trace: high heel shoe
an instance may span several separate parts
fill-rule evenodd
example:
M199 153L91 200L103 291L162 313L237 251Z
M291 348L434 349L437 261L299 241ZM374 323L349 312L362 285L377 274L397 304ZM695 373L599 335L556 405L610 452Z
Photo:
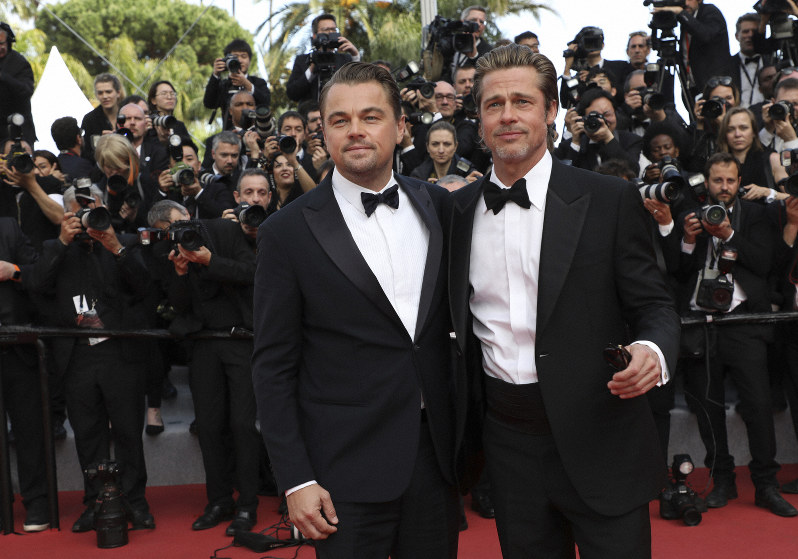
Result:
M145 430L146 434L152 436L156 436L162 433L165 429L161 415L160 408L148 408L147 413L147 424Z

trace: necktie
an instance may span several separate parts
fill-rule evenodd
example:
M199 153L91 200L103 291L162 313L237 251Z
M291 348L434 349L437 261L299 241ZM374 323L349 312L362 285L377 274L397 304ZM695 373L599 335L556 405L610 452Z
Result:
M370 217L376 209L378 205L383 203L394 209L398 209L399 205L398 185L394 185L383 192L375 194L367 193L361 193L361 200L367 217Z
M524 178L520 178L508 189L504 189L489 181L485 183L483 194L487 208L497 214L503 209L507 201L513 201L521 208L528 209L532 206L526 188L526 182Z
M758 64L758 63L760 59L759 55L755 55L755 56L745 58L744 63L746 65L753 62Z

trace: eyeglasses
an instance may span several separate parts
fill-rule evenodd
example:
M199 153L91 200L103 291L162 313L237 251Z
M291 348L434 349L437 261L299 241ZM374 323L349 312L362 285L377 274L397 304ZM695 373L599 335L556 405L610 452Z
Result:
M176 98L176 92L172 91L170 92L160 92L156 94L156 97L175 98Z
M435 97L436 101L447 100L451 102L455 100L455 95L449 94L443 95L445 94L436 94Z
M732 78L728 76L713 76L707 80L706 85L708 88L712 89L719 86L732 86Z
M318 29L318 33L326 34L330 33L334 33L338 31L338 27L331 27L333 28L329 28L321 29L323 28Z

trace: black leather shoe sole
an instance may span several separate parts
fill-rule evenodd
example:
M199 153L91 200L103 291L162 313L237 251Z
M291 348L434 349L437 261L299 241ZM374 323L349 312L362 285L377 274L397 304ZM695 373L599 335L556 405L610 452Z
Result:
M235 536L236 532L246 531L247 532L252 530L258 520L254 514L244 513L238 513L235 518L226 529L225 532L227 536Z
M756 506L770 510L773 514L784 517L793 517L798 515L798 510L777 493L772 494L774 495L764 496L755 496L755 503Z

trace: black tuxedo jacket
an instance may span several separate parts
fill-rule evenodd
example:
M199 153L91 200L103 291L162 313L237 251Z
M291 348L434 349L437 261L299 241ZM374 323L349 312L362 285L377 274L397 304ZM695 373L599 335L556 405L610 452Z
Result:
M639 171L639 159L642 148L642 137L629 131L616 129L613 140L607 143L588 144L585 140L586 136L583 136L583 141L578 152L571 147L571 139L561 141L555 151L556 157L561 160L571 160L574 167L593 171L599 164L598 155L603 163L611 159L619 159L627 162L637 175Z
M295 59L293 68L286 85L286 93L289 99L296 103L300 103L306 100L318 100L320 90L318 73L309 81L305 74L310 64L310 54L298 54ZM352 60L351 54L343 52L335 52L335 62L336 68L339 68L348 62Z
M32 146L37 138L31 113L31 105L30 100L34 90L34 76L31 66L24 56L17 51L9 49L8 54L0 60L0 124L0 141L8 137L6 124L8 116L14 113L21 113L25 119L22 129L22 137Z
M620 180L569 167L553 159L546 203L540 259L536 336L536 364L547 417L567 475L586 504L601 515L620 515L654 498L661 487L664 462L647 398L622 399L612 395L606 385L614 374L601 355L608 343L630 343L636 340L650 340L662 350L671 373L675 370L679 339L679 320L656 263L645 212L637 190ZM457 394L457 421L458 467L468 467L471 461L465 453L474 450L483 401L481 349L471 327L469 270L471 253L473 224L485 179L481 179L455 192L450 241L450 298L452 318L458 346L457 387L470 387L470 394Z
M362 502L385 502L399 497L409 484L414 467L419 441L422 395L439 467L444 478L453 484L452 456L454 416L443 234L439 219L444 216L449 194L441 188L397 175L397 179L430 233L416 332L411 338L359 250L342 216L328 175L321 184L268 218L259 228L254 310L255 338L252 370L261 428L280 491L315 479L331 493L333 501Z
M681 27L682 42L684 47L686 33L690 35L688 55L690 66L695 82L694 94L701 93L708 79L714 76L732 76L730 57L728 33L725 18L719 9L714 4L700 3L697 18L684 10L678 17Z

